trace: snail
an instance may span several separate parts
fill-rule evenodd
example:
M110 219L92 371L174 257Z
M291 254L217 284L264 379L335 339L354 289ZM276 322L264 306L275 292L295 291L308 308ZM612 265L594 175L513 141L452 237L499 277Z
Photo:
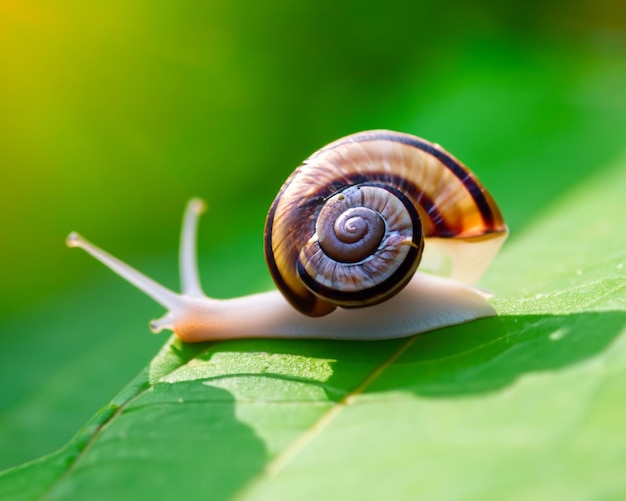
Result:
M185 342L194 342L245 337L318 338L364 340L399 338L496 314L483 291L471 286L480 278L506 238L508 230L496 202L470 170L439 146L409 134L383 130L355 133L324 146L302 163L285 182L268 211L265 227L265 257L278 290L222 300L207 297L201 289L196 260L196 237L198 220L205 207L201 199L190 200L184 214L180 250L181 294L172 292L74 233L68 235L67 246L82 248L169 310L163 317L150 323L153 332L170 329ZM446 277L416 271L423 257L439 257L439 267Z

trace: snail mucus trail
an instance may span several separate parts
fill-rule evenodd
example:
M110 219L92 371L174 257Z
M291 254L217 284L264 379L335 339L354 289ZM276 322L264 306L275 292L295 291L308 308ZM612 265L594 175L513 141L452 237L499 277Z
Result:
M155 333L168 328L186 342L249 337L319 338L365 340L399 338L496 314L483 292L473 287L497 253L508 232L497 204L472 172L439 146L407 134L383 130L361 132L340 139L315 152L287 179L270 208L265 227L265 252L267 264L278 290L223 300L206 297L202 290L197 270L196 241L198 218L205 206L198 198L190 201L184 214L180 250L181 294L171 291L74 233L67 238L68 246L82 248L168 309L164 317L149 324ZM415 271L424 257L427 261L444 263L445 277Z

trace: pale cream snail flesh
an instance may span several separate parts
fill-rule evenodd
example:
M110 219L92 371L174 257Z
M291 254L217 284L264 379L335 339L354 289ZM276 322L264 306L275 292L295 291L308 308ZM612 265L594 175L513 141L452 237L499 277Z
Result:
M269 211L265 231L265 253L269 268L279 290L224 300L209 298L202 291L197 269L196 250L197 222L205 204L196 199L190 201L184 215L180 251L181 294L167 289L74 233L67 238L68 246L82 248L166 308L166 315L150 324L154 333L168 328L186 342L257 337L374 340L399 338L496 314L483 291L473 287L496 254L509 233L497 205L473 173L441 147L407 134L381 130L357 133L333 142L310 156L284 183ZM416 271L424 250L424 256L442 256L447 278Z

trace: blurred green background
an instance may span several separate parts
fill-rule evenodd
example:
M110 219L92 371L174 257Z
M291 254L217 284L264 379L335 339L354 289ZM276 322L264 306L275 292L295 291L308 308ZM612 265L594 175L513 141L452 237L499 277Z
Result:
M626 127L626 5L619 1L465 2L404 1L370 2L151 2L139 0L105 2L0 0L0 230L2 235L0 305L0 469L55 450L149 360L166 338L149 336L146 322L163 311L86 255L65 248L64 237L74 229L167 285L177 287L176 253L182 208L190 196L204 197L210 206L200 229L201 268L207 293L221 298L270 288L262 257L262 231L266 210L286 176L310 153L334 139L362 129L387 128L409 132L439 143L475 170L500 203L515 239L554 199L625 155Z

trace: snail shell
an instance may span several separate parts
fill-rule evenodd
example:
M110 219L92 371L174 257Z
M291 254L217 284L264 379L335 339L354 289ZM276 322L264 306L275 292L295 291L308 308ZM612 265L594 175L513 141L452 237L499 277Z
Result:
M334 142L313 154L285 182L268 213L265 232L265 256L274 281L287 300L299 311L310 316L325 316L338 306L349 308L373 305L384 301L396 294L411 280L421 260L425 239L453 239L459 241L473 241L506 234L506 227L496 203L471 171L439 146L411 135L381 130L357 133Z
M186 342L249 337L318 338L364 340L399 338L496 314L482 292L465 284L476 281L496 254L508 233L497 205L472 172L442 148L417 137L390 131L371 131L351 135L322 148L303 163L286 181L268 212L265 231L265 253L269 269L280 292L274 291L223 300L213 299L203 294L198 274L196 254L196 228L204 204L195 198L188 204L183 221L180 255L182 293L174 293L75 233L69 234L67 245L83 249L165 307L168 313L150 324L154 333L168 328ZM415 271L431 251L447 258L449 280Z

